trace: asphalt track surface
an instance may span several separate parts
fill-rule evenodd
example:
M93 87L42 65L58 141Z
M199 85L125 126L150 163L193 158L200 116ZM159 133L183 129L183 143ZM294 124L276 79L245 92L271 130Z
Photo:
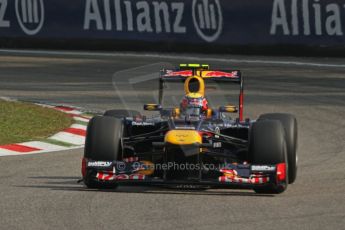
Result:
M83 150L77 150L36 155L5 157L0 158L0 229L344 229L345 219L345 59L284 58L278 57L201 56L203 62L210 58L209 63L217 67L229 67L242 70L246 78L245 115L255 119L259 114L269 112L288 112L296 115L299 125L299 169L297 181L283 194L272 196L258 195L251 191L221 190L190 191L145 187L121 187L116 190L100 191L88 190L76 182L80 177L80 162ZM158 62L168 62L174 64L185 61L183 55L171 58L154 55L148 56L124 54L91 55L93 54L25 53L8 52L0 51L0 96L14 97L24 100L37 100L54 103L63 103L100 111L116 107L119 100L112 84L113 77L115 72ZM143 88L149 90L154 85L143 82Z

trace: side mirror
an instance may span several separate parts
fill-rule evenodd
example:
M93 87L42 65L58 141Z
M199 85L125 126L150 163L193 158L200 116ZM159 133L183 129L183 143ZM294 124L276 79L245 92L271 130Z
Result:
M160 111L162 108L162 106L158 104L145 104L144 106L144 110L149 111Z
M236 106L230 105L226 105L228 106L222 106L219 108L219 112L228 113L234 113L238 112L238 110Z

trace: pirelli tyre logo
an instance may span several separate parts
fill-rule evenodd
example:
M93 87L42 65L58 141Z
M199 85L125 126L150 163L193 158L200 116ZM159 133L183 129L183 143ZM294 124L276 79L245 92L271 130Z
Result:
M220 0L200 0L186 1L160 0L152 1L108 0L85 0L85 5L84 30L89 30L125 32L130 32L148 34L179 34L196 33L199 37L208 42L213 42L217 40L221 34L223 29L223 18Z
M44 5L43 0L15 0L15 7L17 19L20 26L25 33L29 35L34 35L38 33L41 29L44 23Z

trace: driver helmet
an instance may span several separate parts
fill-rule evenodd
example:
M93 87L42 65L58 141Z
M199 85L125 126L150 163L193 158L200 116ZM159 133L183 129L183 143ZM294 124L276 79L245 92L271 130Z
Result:
M184 116L189 119L194 120L199 120L203 115L204 117L208 109L208 103L206 99L201 94L197 93L188 93L182 100L180 106L180 112L182 116Z

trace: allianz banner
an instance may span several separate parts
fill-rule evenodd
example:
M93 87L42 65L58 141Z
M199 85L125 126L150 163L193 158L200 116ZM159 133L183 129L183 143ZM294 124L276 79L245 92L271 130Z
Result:
M165 42L224 45L262 45L291 44L327 46L345 46L345 0L183 0L44 0L0 0L0 38L97 39L136 41Z

